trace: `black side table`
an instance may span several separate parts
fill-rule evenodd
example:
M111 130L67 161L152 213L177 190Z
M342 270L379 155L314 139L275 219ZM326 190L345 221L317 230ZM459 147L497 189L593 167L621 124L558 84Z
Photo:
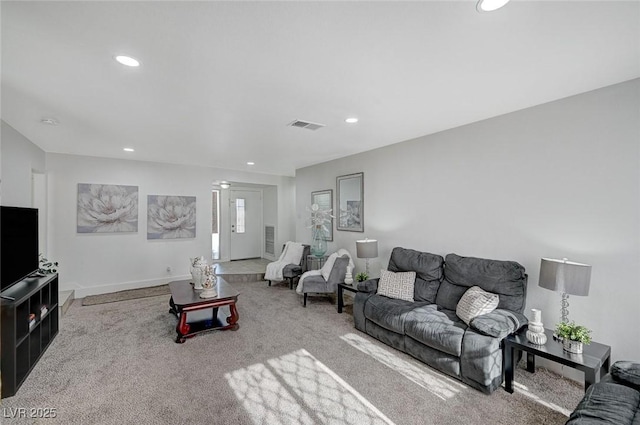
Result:
M337 294L337 312L341 314L344 306L343 291L346 290L351 291L349 292L357 293L357 288L351 285L348 285L344 283L338 283ZM358 284L355 281L354 284Z
M585 392L590 385L598 382L602 376L608 372L610 364L611 347L603 344L592 342L584 347L582 354L574 354L564 351L562 342L553 339L553 330L545 329L547 340L546 345L536 345L529 342L525 336L526 330L514 335L510 335L505 338L504 345L505 390L513 394L513 386L516 350L527 352L527 371L533 373L535 369L535 356L539 356L570 367L583 371L585 375Z

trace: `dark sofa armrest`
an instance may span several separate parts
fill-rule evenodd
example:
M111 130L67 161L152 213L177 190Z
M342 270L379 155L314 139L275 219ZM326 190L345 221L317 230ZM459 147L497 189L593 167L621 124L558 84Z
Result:
M637 390L640 391L640 363L628 361L617 361L612 365L610 373L614 381Z
M365 281L359 282L358 281L357 286L358 292L374 293L377 292L378 282L379 282L379 278L375 278L373 279L369 279Z
M496 309L493 312L475 317L470 323L471 328L483 334L497 338L502 339L508 335L516 332L523 327L528 324L528 319L522 314L508 310L502 309Z

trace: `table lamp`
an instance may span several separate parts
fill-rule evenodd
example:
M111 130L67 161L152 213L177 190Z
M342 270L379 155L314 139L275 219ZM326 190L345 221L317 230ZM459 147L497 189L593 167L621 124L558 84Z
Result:
M365 239L356 241L357 254L357 258L366 258L366 274L369 275L369 259L378 257L378 244L376 240Z
M587 296L589 292L591 269L590 265L572 262L565 258L561 260L554 259L542 258L540 269L539 286L548 289L561 293L561 321L568 324L569 306L568 299L570 295Z

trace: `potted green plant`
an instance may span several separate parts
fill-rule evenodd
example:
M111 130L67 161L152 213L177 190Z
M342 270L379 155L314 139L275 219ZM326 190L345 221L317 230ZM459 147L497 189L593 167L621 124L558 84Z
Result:
M361 272L356 275L356 279L358 282L362 282L368 280L369 278L368 274L365 272Z
M591 330L582 325L578 325L574 322L569 323L567 322L561 322L556 327L555 334L562 339L564 350L575 354L581 354L583 351L583 345L591 343Z

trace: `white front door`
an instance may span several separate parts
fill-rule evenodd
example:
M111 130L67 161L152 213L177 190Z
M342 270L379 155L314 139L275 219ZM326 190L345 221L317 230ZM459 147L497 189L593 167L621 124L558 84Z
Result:
M262 254L262 192L250 190L230 190L230 223L231 227L230 248L230 260L235 260L251 258L260 258Z

